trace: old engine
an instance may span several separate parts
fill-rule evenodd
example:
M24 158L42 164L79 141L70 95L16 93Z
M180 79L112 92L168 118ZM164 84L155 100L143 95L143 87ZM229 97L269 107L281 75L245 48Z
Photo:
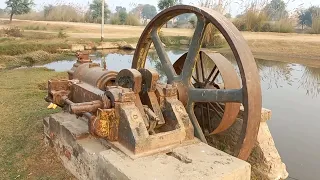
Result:
M133 58L132 69L124 69L119 72L112 71L91 62L87 53L77 53L78 61L68 73L69 80L50 80L48 85L49 89L46 100L58 105L70 113L87 118L90 133L94 136L105 139L113 146L131 156L141 156L146 155L184 144L192 143L198 140L206 142L206 136L213 134L219 134L227 129L236 121L239 111L243 108L243 121L242 130L237 140L237 145L234 150L234 155L244 160L248 158L256 140L259 127L261 112L261 92L258 71L252 54L243 37L233 24L220 14L210 9L183 5L179 5L165 10L157 15L147 26L141 36ZM197 25L189 46L189 50L172 64L159 37L159 30L170 18L186 13L194 13L197 18ZM234 55L238 72L228 59L219 53L202 49L202 41L209 25L215 26L226 39ZM168 79L167 84L159 83L159 75L157 71L145 68L146 60L151 44L153 44L161 63L162 68ZM224 82L217 82L218 77ZM204 63L206 59L211 65Z

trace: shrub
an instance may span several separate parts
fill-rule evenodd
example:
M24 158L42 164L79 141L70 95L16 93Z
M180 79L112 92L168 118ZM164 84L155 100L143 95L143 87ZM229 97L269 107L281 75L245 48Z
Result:
M161 42L167 46L178 46L182 44L180 43L182 40L187 41L191 42L190 41L190 37L180 36L164 36L162 31L160 31L159 36L161 40Z
M48 11L45 15L45 20L50 21L60 21L77 22L83 22L84 20L84 16L78 11L77 7L73 7L72 5L59 5L51 7L50 11Z
M286 33L290 33L294 32L294 28L293 23L290 19L283 19L277 22L273 25L272 30L273 32Z
M12 42L4 43L0 43L0 56L3 55L19 55L34 51L41 50L51 53L57 53L60 51L57 49L65 49L69 48L69 45L67 43L63 42L49 41L45 42L41 41L29 41L26 43Z
M239 17L235 20L234 19L233 24L241 31L254 31L259 32L257 31L262 31L263 26L266 24L267 16L262 12L261 12L254 10L248 10L245 14Z
M132 14L129 14L126 19L125 24L127 25L136 26L140 26L141 24L139 18Z
M314 17L312 21L312 25L309 33L316 34L320 34L320 17Z
M220 32L218 30L214 25L210 23L207 27L205 31L204 37L202 45L204 46L202 47L215 47L219 46L220 47L224 45L225 44L225 40L220 36Z
M258 12L253 10L249 10L245 15L245 20L246 30L251 31L257 31L255 32L261 31L263 25L267 19L267 16L262 12Z
M118 15L114 15L110 17L110 24L117 25L121 24L120 23L120 19Z
M46 30L48 29L44 26L38 26L40 25L35 26L31 25L32 26L27 26L23 28L26 30Z
M234 20L233 23L239 31L246 31L246 27L245 22L242 18L238 18Z
M57 38L57 35L56 34L48 33L41 32L37 32L37 36L34 35L34 32L30 32L26 31L25 33L24 31L24 38L28 40L32 40L45 39L47 40Z
M272 27L270 23L264 23L261 28L261 32L271 32L272 31Z
M22 60L23 58L27 66L28 65L32 65L36 63L48 61L50 61L52 57L52 55L47 52L39 50L40 51L37 51L25 54L20 56Z
M63 38L67 38L68 37L66 33L67 32L65 32L62 30L61 29L58 33L57 37L63 39Z
M164 43L166 45L172 45L173 43L170 37L166 36L165 37L162 31L160 31L159 34L159 36L163 44Z
M11 27L9 28L4 28L0 31L3 31L0 33L6 35L4 36L17 37L23 37L23 30L19 29L21 28L15 27Z

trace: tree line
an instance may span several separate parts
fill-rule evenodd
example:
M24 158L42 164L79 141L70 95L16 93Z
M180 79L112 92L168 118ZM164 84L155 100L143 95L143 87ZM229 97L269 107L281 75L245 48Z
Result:
M83 10L75 5L66 4L56 5L51 4L44 6L42 11L36 13L32 8L34 4L33 0L6 0L7 9L0 9L0 16L3 16L8 13L11 23L14 15L19 18L34 20L59 21L76 22L80 22L101 23L102 13L102 0L93 0L89 5L87 10ZM152 19L157 13L156 7L148 4L139 4L134 8L130 11L127 11L126 8L120 6L116 6L115 13L111 13L111 11L106 2L104 5L105 12L104 13L105 21L114 24L118 24L139 25L141 20Z
M312 33L320 33L320 8L316 6L312 6L306 9L300 9L290 15L287 9L287 4L282 0L265 0L266 3L261 7L257 7L257 1L253 0L245 0L247 6L243 12L236 17L232 18L230 14L224 11L230 6L231 0L221 0L217 1L213 0L200 0L199 2L201 6L205 6L216 10L222 13L228 18L230 18L238 29L242 31L283 32L294 32L299 25L302 31ZM32 15L36 16L29 19L36 20L61 21L88 22L93 23L101 23L101 12L102 0L94 0L89 4L89 8L83 12L76 7L71 5L46 5L41 12L32 12L33 0L6 0L7 9L5 10L0 9L0 15L8 13L11 22L14 15L21 16L23 13L25 18ZM125 7L117 6L114 13L111 12L107 4L105 2L105 21L111 24L126 25L135 25L146 24L148 20L152 19L157 13L156 7L148 4L139 4L129 12ZM189 24L193 28L196 24L196 16L188 14L177 17L173 27L177 27L181 24ZM183 3L182 0L159 0L157 5L160 11L172 6Z
M295 30L301 28L302 32L313 33L320 33L320 7L312 6L306 9L298 9L291 13L290 17L287 8L288 4L281 0L271 0L270 2L265 4L262 8L258 8L253 4L247 8L244 12L236 17L233 22L239 30L247 31L266 32L278 32L289 33L297 31Z

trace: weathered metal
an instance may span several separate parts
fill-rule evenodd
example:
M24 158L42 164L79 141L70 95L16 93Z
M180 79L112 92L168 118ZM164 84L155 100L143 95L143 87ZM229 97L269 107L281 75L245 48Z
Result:
M146 59L150 46L153 43L161 62L162 67L168 79L168 83L177 84L179 92L179 99L184 103L194 127L196 136L203 141L206 142L204 134L194 113L194 102L237 103L242 103L244 107L244 121L242 130L238 142L238 147L234 155L242 159L247 159L250 154L255 142L260 124L261 104L261 93L260 82L257 68L252 54L246 42L241 34L229 20L214 10L202 7L197 7L186 5L179 5L167 9L158 14L146 27L139 40L133 59L132 68L139 69L145 67ZM227 41L235 57L240 73L242 84L241 88L230 87L231 89L196 88L191 82L193 70L197 67L201 71L201 65L196 66L197 60L201 47L202 41L206 27L211 22L221 33ZM179 75L175 72L174 68L162 44L158 33L163 25L169 20L174 17L186 13L192 13L196 15L198 20L197 26L191 41L189 49L184 62L181 74ZM223 128L221 127L215 132L219 132L230 126L232 117L223 120ZM207 80L203 79L200 83L206 83Z
M69 78L70 80L73 79L73 74L75 69L80 65L86 63L92 63L91 59L89 59L89 53L87 52L77 52L76 55L77 59L78 58L76 63L73 65L72 69L68 71Z
M118 139L118 130L119 126L120 118L117 114L114 108L110 108L112 109L98 109L97 114L97 115L94 119L90 118L89 121L91 121L90 124L91 130L94 134L95 135L99 137L104 138L111 141L117 141Z
M88 120L89 131L91 135L105 139L128 155L140 155L152 153L165 150L171 147L194 139L193 132L193 128L183 105L178 99L177 94L177 90L174 86L158 84L159 75L155 70L140 69L140 71L133 69L124 69L119 72L109 71L91 62L78 65L73 71L71 80L50 80L49 83L48 95L46 100L62 107L67 111L73 114L86 117ZM156 91L160 86L163 100L161 106L157 100Z
M207 135L221 133L230 127L236 121L241 103L244 107L242 131L238 140L238 145L234 155L242 159L247 159L254 145L259 127L261 108L261 91L258 73L253 56L240 32L222 15L210 9L184 5L179 5L167 9L157 15L147 26L141 36L133 58L132 69L124 69L118 72L108 70L106 64L101 67L90 60L88 53L77 53L78 60L70 71L68 80L49 80L48 96L46 100L62 107L67 111L87 118L90 133L94 136L106 139L111 144L129 155L136 155L147 154L168 149L173 145L179 145L194 139L194 135L205 143ZM192 38L188 52L181 56L173 65L168 56L158 34L160 29L169 19L185 13L194 13L198 19L194 34ZM209 23L213 24L226 39L231 48L236 59L240 74L240 79L232 64L222 55L201 49L206 28ZM156 71L144 68L148 52L152 42L160 59L161 65L168 79L167 85L159 83L159 75Z
M192 74L196 76L194 79L195 81L193 86L200 89L241 89L240 84L238 76L233 66L225 57L218 53L212 53L202 50L199 53L199 60L196 64L195 72ZM202 110L196 115L198 120L205 118L204 122L200 121L200 125L203 131L208 131L208 134L215 134L220 133L224 131L230 127L235 121L237 117L240 110L240 103L234 102L227 102L223 105L224 109L219 108L220 103L214 103L210 102L202 103L200 101L200 97L197 100L196 106ZM181 74L183 67L185 61L188 53L184 53L173 65L173 66L177 74ZM210 123L212 120L210 116L211 113L218 114L223 114L218 120L219 126L214 126ZM205 69L210 69L209 73L204 71L203 63L205 58L210 61L212 61L213 69L207 68ZM216 84L215 81L219 74L222 78L224 84ZM203 113L204 109L208 110ZM215 108L213 104L218 107ZM200 77L203 75L205 77Z

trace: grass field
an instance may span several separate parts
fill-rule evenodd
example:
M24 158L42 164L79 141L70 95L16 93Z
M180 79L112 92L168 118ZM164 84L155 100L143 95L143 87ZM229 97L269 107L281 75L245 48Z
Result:
M320 55L319 51L320 43L320 35L288 33L266 33L242 32L242 34L247 41L252 51L256 57L266 59L284 61L305 62L310 64L310 61L320 60ZM10 26L17 26L23 29L38 29L36 30L25 30L25 33L28 33L34 36L34 34L44 41L46 40L47 36L55 37L58 31L62 29L67 33L68 37L64 42L58 41L60 43L69 44L73 42L85 42L89 43L93 41L95 42L99 41L100 35L100 24L63 22L35 21L24 20L14 20ZM105 25L105 29L104 29L106 41L129 40L132 42L136 42L140 36L144 28L145 27L139 26L109 25ZM194 33L192 29L163 28L162 30L164 36L190 36ZM8 27L8 20L4 19L0 19L0 29L4 27ZM42 43L41 40L38 41ZM311 62L312 64L316 62Z
M1 126L0 131L0 179L69 179L73 177L65 171L51 148L45 148L43 141L43 131L42 118L53 112L46 109L47 104L44 100L46 93L42 86L52 77L62 77L66 73L59 73L40 68L42 69L32 69L8 70L0 71L0 107L1 111L0 122Z

